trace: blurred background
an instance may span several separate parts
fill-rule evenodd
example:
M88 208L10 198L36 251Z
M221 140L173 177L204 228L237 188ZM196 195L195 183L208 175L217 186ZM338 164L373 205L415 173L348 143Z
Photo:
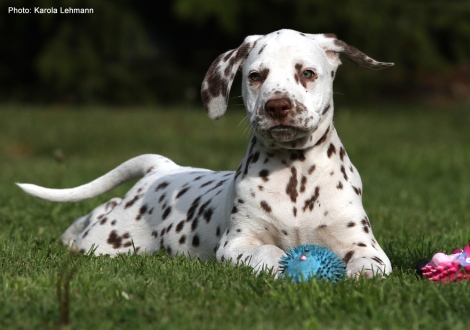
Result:
M206 71L214 59L221 53L238 46L247 35L268 33L285 27L309 33L334 33L342 40L380 61L395 62L395 67L379 73L362 70L344 59L335 83L336 103L363 104L378 102L422 102L434 104L467 103L470 99L470 0L384 0L380 1L362 0L329 1L319 0L180 0L140 1L48 0L0 0L0 102L17 104L92 105L170 105L201 106L199 88ZM7 14L9 6L17 8L51 7L94 8L94 14L71 15L57 14ZM231 97L240 95L239 83L235 82Z

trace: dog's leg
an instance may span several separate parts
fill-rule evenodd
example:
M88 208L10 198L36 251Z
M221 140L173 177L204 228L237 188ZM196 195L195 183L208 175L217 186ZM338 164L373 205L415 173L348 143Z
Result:
M371 278L375 276L381 276L389 274L392 270L390 260L375 239L367 216L346 222L344 219L337 224L328 226L321 226L316 230L315 234L318 240L318 244L325 246L334 252L345 262L347 273L349 277L357 277L364 274L367 278ZM344 221L348 224L343 225ZM346 226L346 231L343 230Z
M284 251L275 245L265 244L254 238L239 238L231 240L226 235L221 239L221 243L217 251L216 256L219 262L227 260L231 261L234 264L243 263L253 268L256 273L263 271L273 271L275 276L279 277L279 262L284 252Z
M123 200L120 198L113 198L107 202L97 207L90 213L84 216L77 218L67 230L62 234L61 239L64 245L71 246L75 241L80 233L89 225L91 220L96 218L98 219L102 218L119 204Z

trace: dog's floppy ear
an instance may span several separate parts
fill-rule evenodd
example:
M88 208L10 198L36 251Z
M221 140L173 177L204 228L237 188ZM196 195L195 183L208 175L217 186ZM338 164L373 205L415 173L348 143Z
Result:
M212 119L219 119L226 111L230 90L236 73L239 68L255 45L260 36L252 36L246 37L243 43L237 48L226 52L217 57L210 67L203 81L201 90L202 100L208 116Z
M325 50L330 61L334 64L338 65L341 63L339 59L339 54L344 55L347 59L356 64L364 68L374 70L380 70L394 65L394 63L379 62L373 59L362 52L356 48L347 44L341 40L337 39L336 35L332 34L317 34L315 35L308 35L313 39Z

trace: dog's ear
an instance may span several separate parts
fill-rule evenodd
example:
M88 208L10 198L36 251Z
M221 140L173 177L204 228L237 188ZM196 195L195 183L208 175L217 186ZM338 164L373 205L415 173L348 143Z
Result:
M246 58L255 45L257 40L262 36L253 35L245 38L244 42L237 48L226 52L217 57L210 67L202 83L201 94L204 107L208 115L212 119L219 119L225 112L227 107L230 90L237 70L242 66Z
M357 65L367 69L376 70L380 70L394 65L394 63L379 62L373 59L354 47L346 44L346 43L340 40L333 34L317 34L315 35L308 35L313 39L325 50L329 59L333 64L337 65L341 64L339 58L339 54L343 55L349 60Z

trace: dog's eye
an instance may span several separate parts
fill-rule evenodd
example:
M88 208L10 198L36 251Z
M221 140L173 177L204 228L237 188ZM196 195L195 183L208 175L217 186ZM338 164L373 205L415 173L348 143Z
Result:
M259 81L261 80L261 76L260 73L256 72L253 72L249 74L249 79L253 81Z
M302 74L302 78L305 79L309 79L313 77L314 76L314 72L311 70L305 70Z

